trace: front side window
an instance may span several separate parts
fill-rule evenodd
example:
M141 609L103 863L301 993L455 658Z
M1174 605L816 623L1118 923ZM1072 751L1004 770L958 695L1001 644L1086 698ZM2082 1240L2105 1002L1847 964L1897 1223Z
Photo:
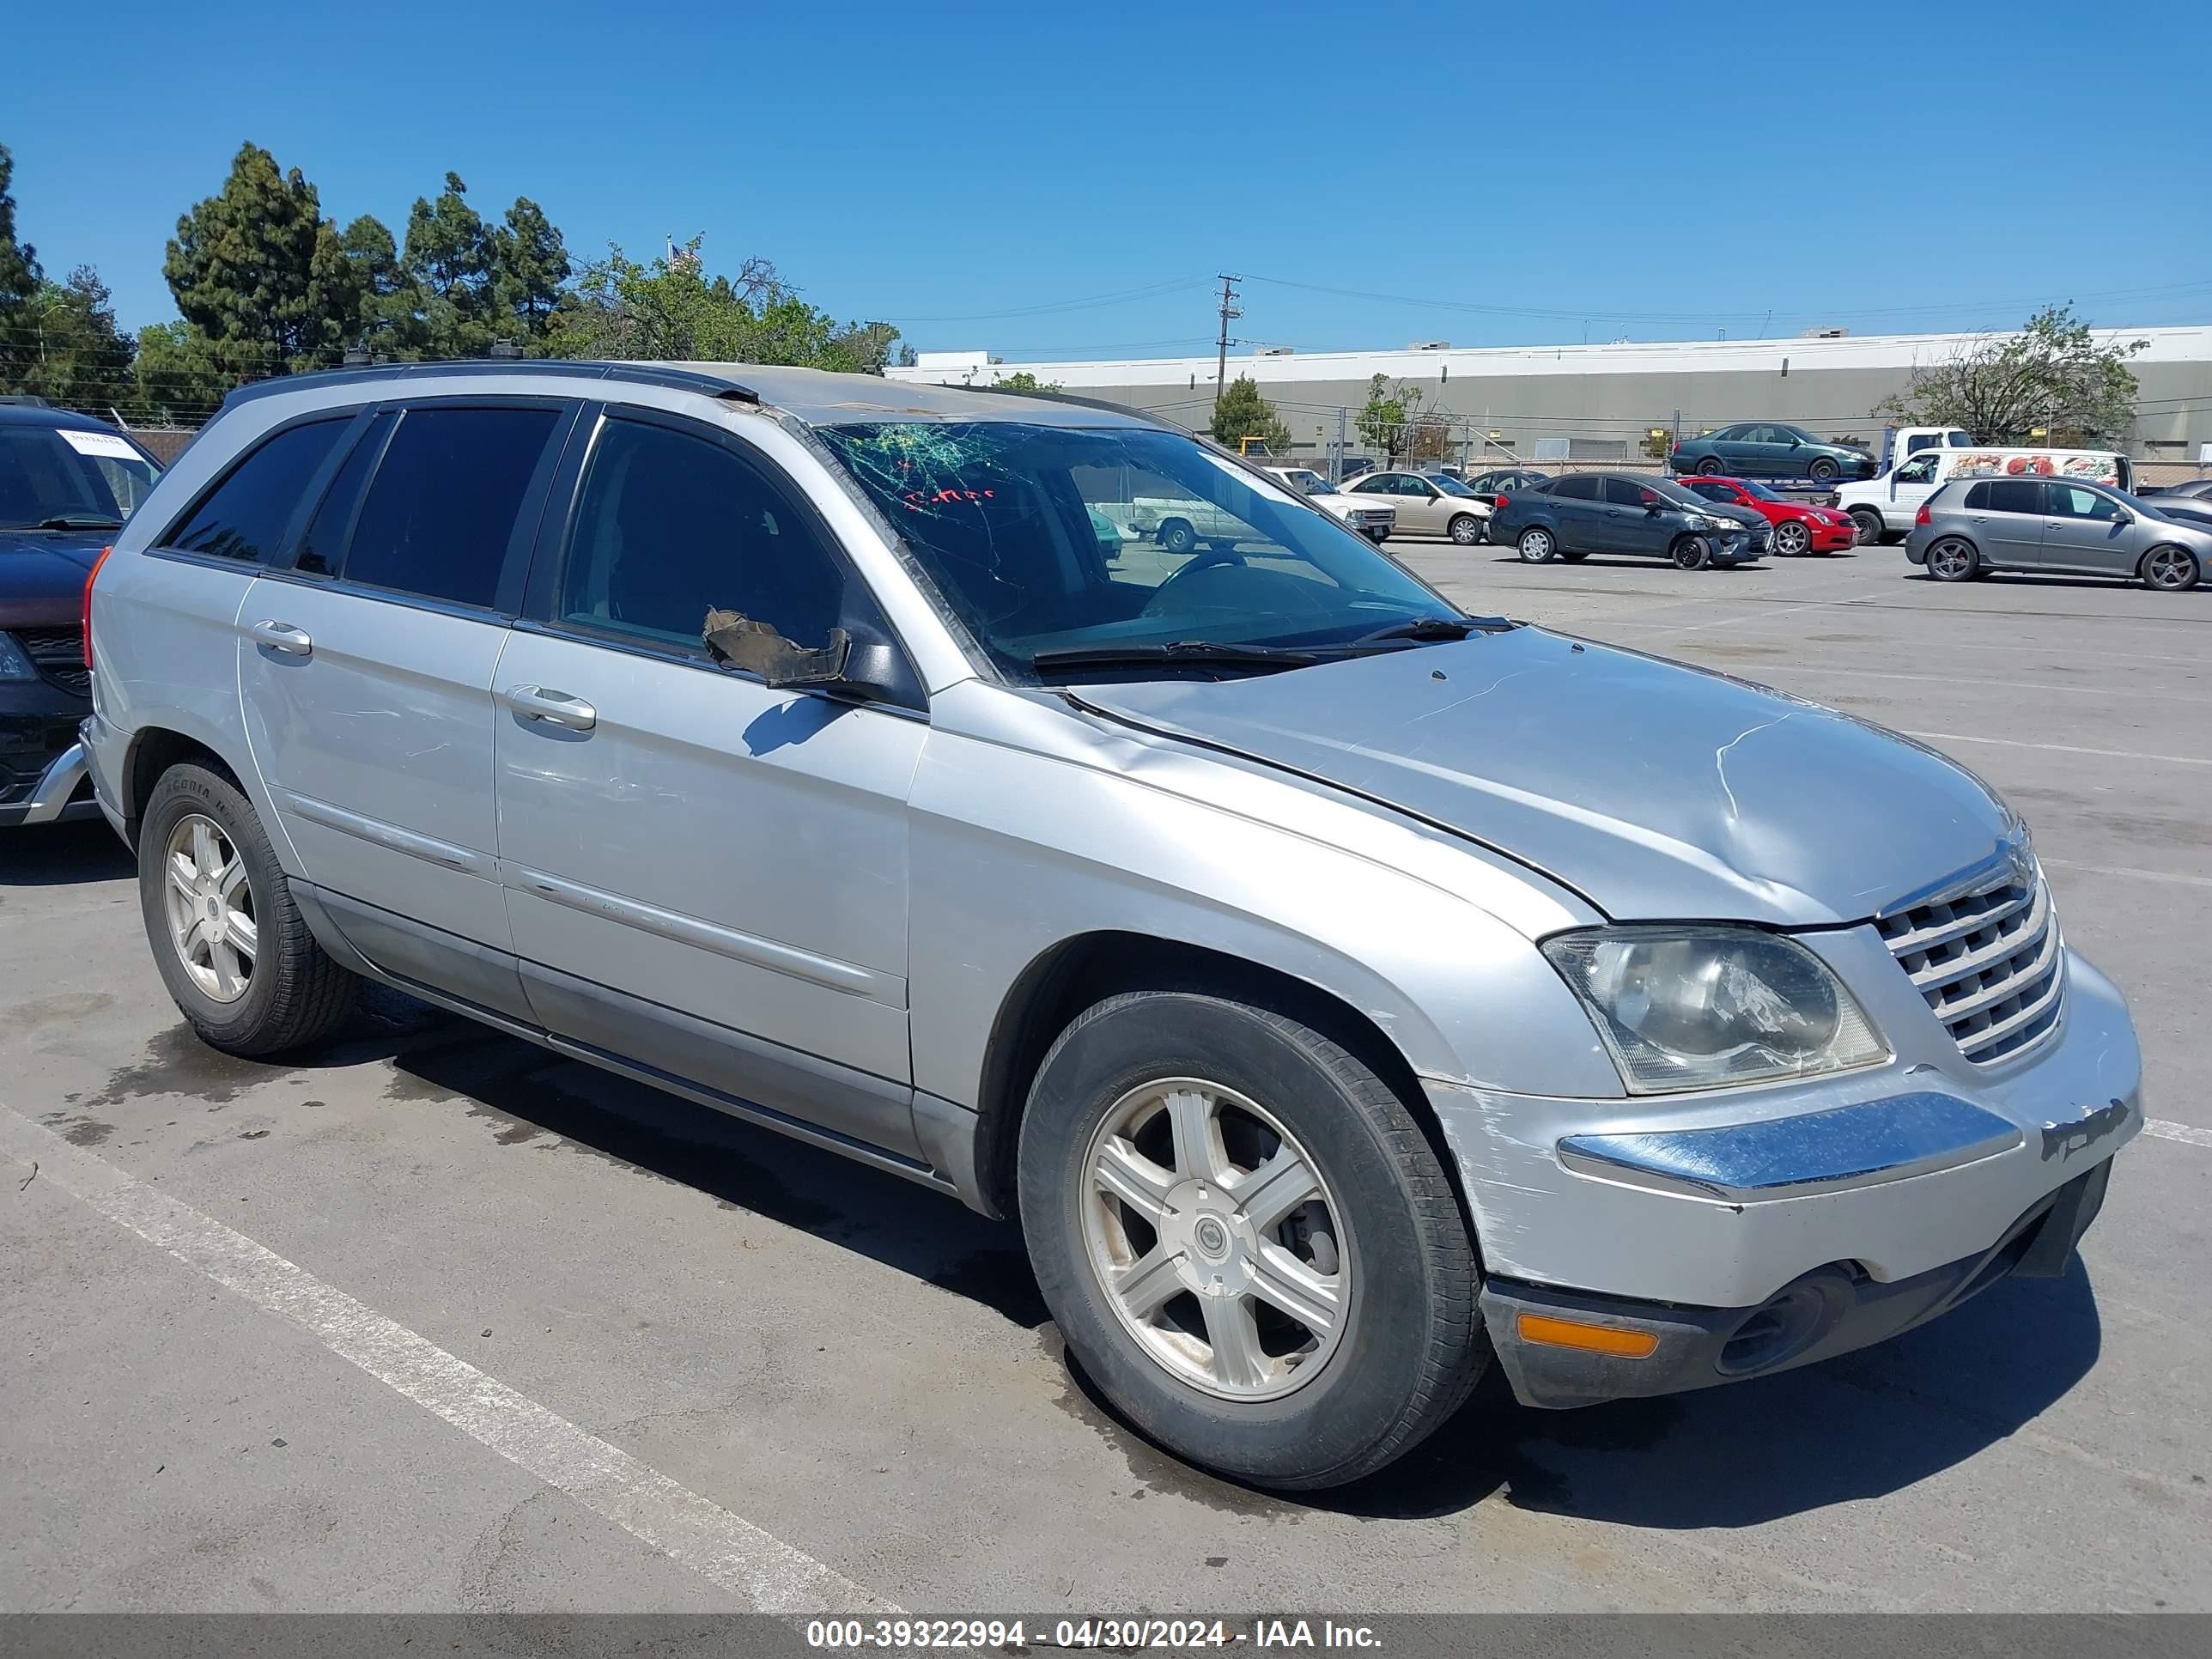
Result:
M2075 485L2051 483L2040 487L2045 489L2050 504L2047 509L2052 516L2103 521L2117 520L2122 510L2117 502L2100 492Z
M841 566L782 488L723 445L661 426L617 418L607 421L594 447L582 489L556 605L559 621L665 645L702 651L708 611L728 609L769 625L802 647L825 646L843 611L846 584ZM1087 519L1081 530L1097 545L1096 524Z
M476 607L491 607L523 501L559 414L553 409L461 407L409 409L389 441L360 510L341 572L345 579L420 597Z
M1605 500L1611 505L1640 508L1652 492L1635 481L1620 477L1609 477L1604 480Z
M0 426L0 529L95 529L118 527L150 490L161 471L123 437L109 433L12 422Z
M868 423L818 428L830 450L903 539L944 599L1005 672L1029 679L1052 653L1153 647L1189 642L1293 648L1346 645L1384 629L1460 614L1357 534L1304 506L1291 492L1215 455L1185 436L1146 427L1062 427L994 422ZM1193 534L1130 543L1109 569L1087 526L1091 509L1117 522L1152 516L1191 528Z
M349 415L291 427L267 439L232 471L171 533L163 544L179 550L252 562L264 562L274 554L306 489L351 420Z
M1905 463L1897 468L1893 481L1898 483L1926 483L1933 479L1939 459L1933 454L1928 454Z

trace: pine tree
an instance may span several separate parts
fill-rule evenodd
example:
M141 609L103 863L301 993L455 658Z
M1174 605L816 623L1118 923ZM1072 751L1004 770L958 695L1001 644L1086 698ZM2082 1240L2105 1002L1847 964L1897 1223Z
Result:
M1286 448L1291 441L1289 430L1277 416L1273 406L1261 394L1255 380L1249 375L1241 375L1229 385L1216 404L1211 434L1218 444L1235 448L1241 440L1249 437L1264 441L1271 449Z
M434 203L418 197L410 211L400 264L417 291L424 347L432 356L479 357L501 331L495 291L495 239L492 231L465 199L466 186L459 174L449 171L445 176L445 189Z
M495 291L499 311L509 320L506 325L515 338L531 342L543 341L572 264L562 235L536 202L520 197L506 213L504 224L495 234Z
M270 153L249 142L238 153L221 193L200 202L178 222L176 237L168 243L164 271L180 314L230 355L264 374L320 366L333 361L335 343L346 322L342 260L336 257L335 239L320 214L318 193L297 168L283 173Z

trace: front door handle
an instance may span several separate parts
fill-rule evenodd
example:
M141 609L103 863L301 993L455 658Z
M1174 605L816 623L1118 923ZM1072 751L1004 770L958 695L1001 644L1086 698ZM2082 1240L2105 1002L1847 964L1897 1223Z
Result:
M519 685L508 689L501 696L507 706L522 718L580 732L588 732L596 726L597 714L594 705L565 693L534 685Z
M258 644L283 654L304 658L312 654L312 638L306 631L287 623L264 619L249 625L248 633Z

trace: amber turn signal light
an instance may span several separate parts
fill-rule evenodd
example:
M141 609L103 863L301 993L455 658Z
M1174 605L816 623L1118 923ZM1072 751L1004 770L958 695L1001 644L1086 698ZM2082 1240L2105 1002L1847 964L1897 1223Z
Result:
M1652 1333L1522 1312L1517 1316L1517 1332L1522 1341L1638 1359L1650 1356L1658 1347L1659 1338Z

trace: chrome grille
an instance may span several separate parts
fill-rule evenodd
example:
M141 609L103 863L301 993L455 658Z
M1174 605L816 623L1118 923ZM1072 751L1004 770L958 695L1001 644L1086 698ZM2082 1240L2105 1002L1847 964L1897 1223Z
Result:
M1881 918L1876 922L1893 955L1968 1060L1986 1066L2015 1057L2047 1038L2058 1024L2064 989L2060 934L2046 883L2029 861L1948 895Z

